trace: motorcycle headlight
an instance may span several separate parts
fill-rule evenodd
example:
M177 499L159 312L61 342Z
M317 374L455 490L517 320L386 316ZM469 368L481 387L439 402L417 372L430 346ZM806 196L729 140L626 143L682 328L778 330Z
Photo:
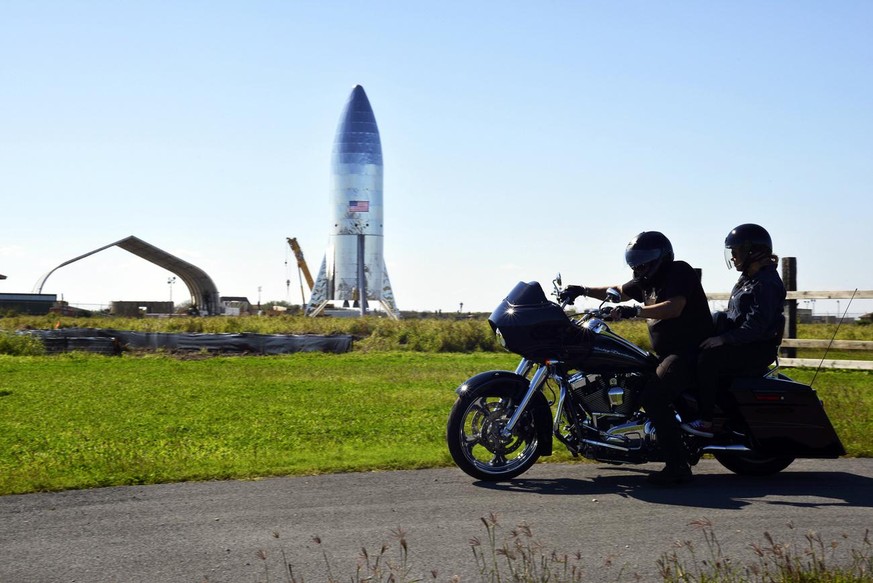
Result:
M506 342L504 337L499 328L495 328L495 332L497 339L497 340L501 347L506 348Z

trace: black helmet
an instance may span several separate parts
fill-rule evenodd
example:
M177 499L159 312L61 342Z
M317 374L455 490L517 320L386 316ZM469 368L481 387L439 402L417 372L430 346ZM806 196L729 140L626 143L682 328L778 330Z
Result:
M729 270L735 264L738 270L743 270L747 268L750 262L759 260L772 255L772 240L766 229L759 225L750 223L740 225L733 229L727 236L725 240L725 249L724 253L726 264Z
M660 232L655 231L641 232L628 243L625 254L625 260L634 273L634 278L644 280L652 280L664 264L672 262L674 258L673 248L668 238Z

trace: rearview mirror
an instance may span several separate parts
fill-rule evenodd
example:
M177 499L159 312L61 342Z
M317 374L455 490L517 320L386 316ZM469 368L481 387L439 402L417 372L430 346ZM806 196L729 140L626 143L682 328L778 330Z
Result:
M621 293L617 288L611 287L606 290L606 301L613 303L619 303L621 299Z

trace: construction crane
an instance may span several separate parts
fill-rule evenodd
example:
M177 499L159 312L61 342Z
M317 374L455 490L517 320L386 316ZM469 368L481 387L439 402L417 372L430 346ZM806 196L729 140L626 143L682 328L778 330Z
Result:
M311 292L314 286L314 282L311 275L303 255L303 253L296 239L297 238L287 238L287 242L294 254L297 261L298 269L298 273L300 280L301 295L303 300L303 304L306 304L303 286L303 279L305 279Z

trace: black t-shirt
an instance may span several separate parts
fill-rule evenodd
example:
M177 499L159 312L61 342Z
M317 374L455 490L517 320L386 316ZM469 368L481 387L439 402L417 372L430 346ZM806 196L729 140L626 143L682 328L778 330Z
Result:
M648 319L648 327L653 350L661 359L671 354L681 354L696 349L704 339L714 335L714 327L708 303L698 275L690 265L683 261L674 261L661 269L654 281L632 280L621 287L623 291L629 297L646 305L652 305L679 296L685 296L686 304L680 315L675 318L660 320Z

